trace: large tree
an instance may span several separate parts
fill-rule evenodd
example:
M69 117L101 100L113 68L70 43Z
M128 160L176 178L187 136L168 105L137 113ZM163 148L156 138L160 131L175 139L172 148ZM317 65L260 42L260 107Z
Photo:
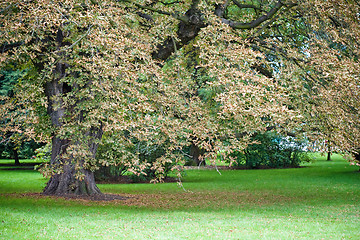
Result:
M316 8L311 3L326 4L316 1L214 1L138 1L134 0L104 1L29 1L11 0L1 2L0 45L1 49L0 62L16 61L19 67L28 69L28 76L19 84L18 101L28 106L29 133L40 136L46 133L52 137L52 154L48 173L51 177L44 191L47 194L99 194L92 172L97 166L95 155L103 134L115 132L124 146L120 151L123 163L136 173L140 173L149 167L161 176L164 164L179 160L183 147L189 145L207 152L207 156L215 158L218 151L229 153L235 148L242 150L249 142L249 134L279 127L288 132L293 123L303 121L298 100L305 82L314 80L305 66L312 66L307 53L311 46L307 41L318 37L310 34L317 30L310 24ZM149 149L161 145L166 150L151 166L146 162L142 162L139 146ZM6 116L6 109L2 108L2 114ZM292 72L297 75L292 82Z
M19 67L30 69L26 78L19 84L18 101L27 106L29 111L26 119L36 135L47 133L52 136L52 151L50 165L44 173L51 177L43 193L50 194L99 194L100 190L96 187L92 170L95 168L94 157L104 129L109 128L111 122L119 122L116 128L128 128L121 115L125 115L139 104L136 100L138 93L130 85L143 74L155 75L149 52L150 47L145 36L141 38L141 30L134 32L130 29L135 26L131 20L132 14L127 13L124 6L119 6L114 2L93 3L89 2L39 1L5 1L1 7L2 21L1 25L2 61L12 60L18 63ZM47 108L47 114L43 115L43 108ZM108 114L115 111L116 115ZM9 105L15 101L8 101Z

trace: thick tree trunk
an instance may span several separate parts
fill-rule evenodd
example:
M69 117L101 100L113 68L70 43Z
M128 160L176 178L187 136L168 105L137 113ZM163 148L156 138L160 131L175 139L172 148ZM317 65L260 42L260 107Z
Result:
M193 143L192 144L190 150L190 155L192 156L194 163L198 166L202 166L200 165L206 166L206 162L205 159L201 161L200 158L201 154L202 154L205 152L198 147L198 146Z
M43 192L44 194L53 195L64 195L68 194L87 195L102 194L96 185L93 172L84 168L84 160L73 159L67 150L70 145L77 144L70 139L62 139L56 136L53 136L52 143L52 149L50 166L61 172L52 176L46 186ZM69 87L57 80L54 80L46 84L46 93L49 102L48 109L48 114L50 115L52 123L56 127L61 128L63 124L62 122L64 117L69 113L62 107L53 107L55 106L63 106L63 102L55 97L67 92ZM87 131L84 130L83 136L85 141L87 141L88 150L93 158L95 157L98 145L96 141L101 139L102 135L102 131L101 126L98 128L93 127ZM76 176L79 172L85 177L81 180L77 179Z
M81 130L83 139L74 140L70 138L60 138L55 131L52 141L52 149L50 165L57 173L52 175L43 192L44 194L53 195L64 195L68 194L87 195L102 194L95 183L94 173L85 168L85 159L74 158L68 150L69 146L78 145L80 141L84 141L83 146L85 142L91 155L90 157L94 158L98 147L97 141L101 139L102 135L102 126ZM56 65L53 74L53 79L45 84L45 92L48 102L48 107L47 111L51 119L52 125L58 130L64 127L64 119L70 116L80 121L84 121L83 112L74 111L77 101L71 106L64 104L62 97L66 96L69 92L77 91L76 86L71 86L62 80L67 76L67 70L70 66L65 62L59 61ZM56 40L59 47L63 45L63 32L59 29ZM65 52L60 54L64 56Z
M68 165L67 166L63 173L59 174L53 175L47 184L43 192L46 195L57 195L62 196L71 194L80 195L91 195L102 194L98 187L96 185L93 172L91 172L88 170L84 170L85 177L81 181L74 178L74 169Z
M83 180L79 180L75 178L76 172L75 165L72 161L72 159L61 159L61 155L63 155L66 151L67 147L71 144L69 140L64 140L54 137L52 143L52 148L51 165L54 167L60 167L61 173L53 175L50 179L45 188L43 192L44 194L53 195L64 195L69 194L84 195L88 195L101 194L101 193L95 182L94 173L86 169L81 169L80 171L84 176ZM91 153L96 154L96 148L93 148Z

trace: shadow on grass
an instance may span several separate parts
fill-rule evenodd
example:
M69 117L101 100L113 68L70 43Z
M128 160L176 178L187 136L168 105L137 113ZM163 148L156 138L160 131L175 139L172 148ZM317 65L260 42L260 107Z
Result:
M25 170L34 170L34 167L40 164L38 163L21 163L20 165L10 164L2 164L4 163L0 164L0 170L10 171Z
M35 170L34 168L44 163L45 162L20 162L20 165L16 165L13 163L8 163L10 162L5 163L1 163L1 160L0 162L0 170L8 170L12 171L21 170Z

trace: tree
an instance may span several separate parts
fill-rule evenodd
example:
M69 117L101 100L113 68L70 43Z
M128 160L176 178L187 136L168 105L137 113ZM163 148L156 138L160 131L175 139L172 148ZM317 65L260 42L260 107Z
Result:
M3 128L0 132L0 156L1 156L7 153L7 155L15 160L15 165L20 165L19 156L19 152L26 141L26 138L18 131L11 131L7 128ZM14 94L14 90L15 86L20 78L24 75L24 71L18 69L14 69L14 66L9 65L1 71L0 84L0 103L6 105L4 99L11 98ZM11 113L9 117L13 117L21 113L19 106L13 109L7 109L7 111ZM2 119L3 125L7 125L5 123L11 120L7 118ZM22 124L16 124L18 128ZM31 143L28 140L27 143Z
M308 31L309 36L304 44L304 48L300 51L297 51L296 55L303 54L302 61L298 61L302 75L306 75L308 90L303 92L303 97L298 99L306 103L302 107L302 113L307 123L305 126L309 136L315 139L325 140L328 144L323 151L328 151L329 146L340 151L345 151L354 153L356 158L359 148L360 141L359 104L359 41L360 34L359 21L359 12L360 4L356 1L313 1L304 5L307 10L304 15L307 20L308 27L312 31ZM296 74L292 74L293 80ZM303 81L303 78L298 81Z
M281 131L288 131L302 119L296 100L301 91L291 91L309 78L300 61L306 56L302 40L309 38L309 32L297 35L308 28L307 9L312 1L301 2L291 1L252 1L252 3L234 1L138 1L134 0L106 1L28 1L13 0L0 3L3 22L0 26L1 63L13 61L30 69L25 80L20 83L16 98L30 110L27 119L29 133L40 136L52 136L52 154L49 168L43 172L51 177L44 191L47 194L100 194L94 180L93 171L97 168L96 151L104 133L117 133L122 144L120 161L135 173L140 173L149 168L161 177L166 164L175 162L174 169L179 165L183 148L192 144L206 153L207 157L215 159L219 150L224 154L243 149L249 144L251 134L281 125ZM153 162L141 161L141 151L135 146L143 142L155 146L166 146L165 151ZM291 81L291 72L296 69L296 81Z
M95 110L110 108L106 105L106 94L100 94L110 86L102 83L112 80L113 76L119 73L123 67L132 68L132 62L126 63L138 54L129 56L121 61L117 55L123 53L121 42L127 40L124 35L130 35L130 28L115 28L110 24L117 24L111 20L114 9L114 5L106 7L106 11L98 16L99 5L71 3L70 9L66 3L58 2L31 2L13 1L4 3L1 10L5 20L2 29L2 47L3 51L2 58L18 60L19 64L27 65L33 70L29 72L29 81L25 82L22 87L26 94L27 98L34 97L34 101L28 106L32 106L35 113L39 113L34 107L42 108L47 107L47 116L34 115L33 119L26 119L33 123L37 123L37 127L44 128L51 126L52 144L51 168L49 173L51 177L44 191L47 194L96 194L100 192L95 184L92 171L93 161L96 151L98 142L101 138L103 128L102 121L104 115ZM111 58L124 63L108 71L109 66L116 64L112 61L100 64L98 60L105 61ZM15 29L8 29L6 23L20 23ZM112 53L105 56L107 49L105 45L113 45ZM22 14L26 15L25 20L21 20ZM132 74L129 70L124 74ZM123 21L120 26L126 26ZM99 77L93 76L96 72ZM89 14L87 18L84 14Z

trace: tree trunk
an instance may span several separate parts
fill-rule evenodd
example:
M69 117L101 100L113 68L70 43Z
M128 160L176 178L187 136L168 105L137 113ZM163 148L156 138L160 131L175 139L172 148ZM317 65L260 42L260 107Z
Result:
M67 147L72 143L68 140L64 140L56 137L54 137L52 141L52 146L51 165L56 167L60 167L61 173L53 175L48 182L43 192L44 194L51 195L64 195L69 194L84 195L88 195L101 194L101 193L95 182L94 173L89 170L83 168L80 170L75 170L75 165L72 161L72 159L61 159L61 155L65 154ZM84 176L83 180L76 179L76 171L80 171ZM95 155L96 154L97 146L94 148L90 147L90 151Z
M60 172L51 177L43 192L44 194L53 195L64 195L68 194L87 195L102 194L95 183L94 173L84 168L84 160L74 159L68 153L68 147L79 143L74 142L70 139L62 139L55 135L52 137L52 149L50 166ZM48 98L48 114L50 115L52 123L56 128L61 128L63 124L63 119L72 112L63 107L63 101L57 97L66 94L69 90L70 87L56 79L46 84L46 94ZM98 145L96 141L101 139L102 135L102 126L98 128L93 127L88 131L84 131L83 135L87 142L88 150L93 158L95 157ZM79 172L85 177L81 180L77 179L76 176ZM59 72L64 71L64 66L57 66ZM78 119L82 119L81 115Z
M65 105L62 97L66 96L69 92L73 92L78 90L75 86L71 86L61 79L67 77L69 65L65 62L59 60L53 72L53 79L45 84L45 93L47 97L48 105L47 111L51 119L52 124L56 130L52 139L52 149L50 165L55 171L48 182L43 192L44 194L53 195L64 195L68 194L87 195L102 194L95 183L94 173L85 168L85 159L74 158L68 151L69 146L81 144L76 141L86 141L87 149L91 154L90 158L95 158L98 145L97 141L101 139L102 135L102 126L98 127L91 127L91 129L85 129L81 132L83 139L74 140L70 138L60 138L56 132L64 126L64 119L67 117L73 117L80 122L84 120L83 112L77 112L74 110L79 101L75 100L73 106ZM63 33L59 28L57 35L56 41L59 47L63 45ZM65 53L59 53L65 57Z
M354 154L354 155L356 162L360 163L360 154L359 150L357 150L358 152ZM360 172L360 167L359 170Z
M327 161L331 161L331 148L330 141L327 141L327 146L328 150L327 153Z
M200 165L206 166L206 162L205 159L201 161L200 159L200 155L204 153L203 152L198 146L193 143L192 144L190 150L190 155L192 156L193 160L197 166L202 166Z
M20 165L18 153L17 149L13 148L13 156L15 161L15 165L18 166Z
M327 161L331 161L331 151L328 151L327 154Z
M15 163L14 161L15 166L17 166L21 165L19 161L19 157L17 148L18 146L11 137L15 133L11 132L7 132L6 135L7 138L9 138L9 142L6 148L7 148L10 154L10 157L14 159Z

